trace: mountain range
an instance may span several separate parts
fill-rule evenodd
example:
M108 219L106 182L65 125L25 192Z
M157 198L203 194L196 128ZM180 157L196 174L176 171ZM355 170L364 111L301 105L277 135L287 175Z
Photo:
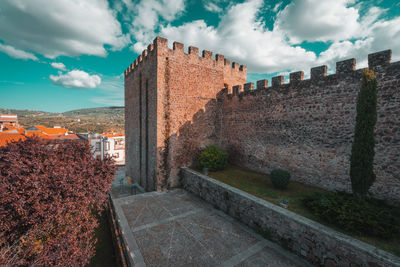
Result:
M49 127L60 126L77 133L85 133L89 132L94 133L103 133L112 131L117 132L124 132L124 107L100 107L96 108L92 108L73 110L61 113L54 113L50 112L26 110L6 109L0 108L0 114L17 114L18 116L19 123L22 127L27 128L36 125L42 125Z

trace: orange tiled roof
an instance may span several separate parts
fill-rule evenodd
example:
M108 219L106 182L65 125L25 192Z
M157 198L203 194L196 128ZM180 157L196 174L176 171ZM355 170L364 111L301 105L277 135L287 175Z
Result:
M27 139L25 137L25 136L19 133L6 133L2 132L1 134L0 132L0 146L6 146L9 142L23 140Z
M28 131L27 130L25 134L25 129L21 127L19 128L15 128L1 132L0 133L0 146L6 146L9 142L22 140L20 141L26 140L26 137L31 137L35 136L42 139L59 140L82 140L75 134L71 134L65 135L66 132L71 133L67 130L62 128L48 128L44 126L38 125L35 125L35 127L40 130ZM11 132L16 130L19 132Z
M122 133L105 133L107 134L102 134L102 136L109 137L119 137L126 136Z
M29 137L38 136L36 137L45 138L50 138L49 136L40 131L27 131L25 135Z
M66 129L62 128L48 128L44 126L40 125L36 125L33 127L35 127L44 133L48 135L61 135L66 133L70 133L71 132Z

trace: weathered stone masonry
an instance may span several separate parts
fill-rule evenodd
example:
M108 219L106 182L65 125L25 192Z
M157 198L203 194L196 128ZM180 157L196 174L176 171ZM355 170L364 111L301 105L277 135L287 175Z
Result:
M257 90L242 90L242 86L235 86L232 94L225 94L220 99L224 123L221 138L222 146L229 150L233 160L236 164L261 172L268 172L275 168L284 168L289 170L295 180L330 190L351 190L349 174L349 162L354 133L357 94L361 83L361 70L356 70L355 58L336 63L336 74L327 75L327 66L322 66L311 69L311 78L303 81L303 72L290 73L290 84L283 84L283 76L272 77L272 87L267 87L265 82L258 82ZM378 119L376 127L376 154L374 164L377 179L370 191L377 197L400 203L400 62L390 64L391 50L368 55L369 67L375 70L378 82Z
M216 133L218 110L216 96L223 87L246 82L246 68L236 63L230 63L224 56L216 54L214 61L211 51L203 51L201 57L197 47L189 47L188 55L184 52L183 44L175 42L172 49L168 49L168 40L158 37L154 41L125 72L126 130L127 147L126 151L127 163L127 174L147 190L162 190L170 186L178 186L177 178L179 167L191 165L199 150L206 145L214 143L218 140Z
M229 151L233 162L238 165L262 172L268 172L273 168L281 167L290 170L294 180L332 190L350 190L349 161L355 121L356 98L361 82L361 70L356 70L355 59L338 62L335 74L327 75L327 66L312 68L310 79L303 80L304 72L290 73L290 83L284 84L284 76L272 77L272 86L268 88L268 80L258 81L256 87L251 83L244 84L246 80L246 67L236 63L232 64L221 55L217 55L213 60L211 52L205 50L199 58L197 47L189 47L187 55L184 51L183 45L175 42L172 49L168 49L168 40L158 37L125 72L127 156L127 174L148 190L162 189L179 184L178 173L179 167L192 165L201 148L213 143L221 146ZM388 49L368 56L369 67L374 68L378 79L378 120L376 130L376 146L375 169L378 179L370 191L377 197L400 203L400 62L390 63L391 53Z

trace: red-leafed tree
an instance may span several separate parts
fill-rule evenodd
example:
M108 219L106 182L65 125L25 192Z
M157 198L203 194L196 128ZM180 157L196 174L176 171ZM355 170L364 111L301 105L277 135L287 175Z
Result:
M98 224L96 213L101 211L107 198L116 168L111 159L99 160L94 159L87 143L72 141L57 142L42 141L36 138L28 138L24 141L11 143L0 149L0 265L53 266L81 266L86 264L94 254L94 246L95 242L94 231Z

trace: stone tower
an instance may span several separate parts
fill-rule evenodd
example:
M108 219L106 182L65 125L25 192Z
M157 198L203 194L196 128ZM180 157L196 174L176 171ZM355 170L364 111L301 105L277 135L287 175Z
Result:
M235 63L231 63L221 55L217 55L212 59L212 52L204 50L200 57L198 48L190 46L185 54L183 44L174 42L173 49L168 49L168 40L158 37L143 52L125 72L126 170L128 176L138 183L148 191L163 190L171 186L177 186L179 182L178 175L179 167L192 165L199 151L207 145L213 143L220 143L219 134L222 117L218 114L217 101L217 96L222 89L246 82L246 67Z

